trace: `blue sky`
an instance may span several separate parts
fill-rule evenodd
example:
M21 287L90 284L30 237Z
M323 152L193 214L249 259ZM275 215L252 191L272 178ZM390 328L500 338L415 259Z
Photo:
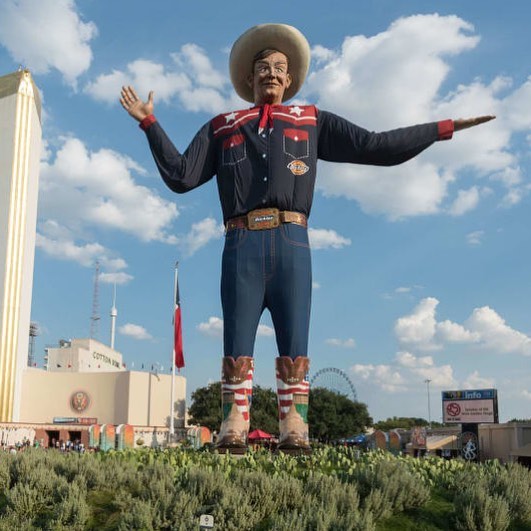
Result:
M42 329L36 343L38 364L42 365L45 346L64 338L89 336L95 259L101 261L99 339L108 343L113 281L117 282L118 332L115 345L134 370L156 364L170 370L173 265L178 259L188 391L219 378L222 322L219 288L222 243L221 214L214 181L186 195L177 196L165 188L156 171L143 134L117 103L120 85L132 83L144 97L154 89L156 115L178 147L184 149L197 130L215 114L247 107L233 92L228 77L228 53L234 40L250 26L266 22L292 23L306 35L313 49L310 76L294 102L316 104L373 131L440 119L496 114L498 118L482 127L457 133L451 141L438 143L416 159L395 169L321 164L310 223L313 248L314 284L310 344L312 374L324 367L338 367L347 373L375 420L394 415L428 417L426 378L431 380L431 419L441 420L440 390L495 387L499 390L500 420L531 417L531 275L529 266L531 101L529 3L455 2L377 0L356 5L351 2L173 2L37 0L0 0L0 74L12 73L21 64L31 69L43 98L43 148L32 314ZM273 387L276 346L269 316L264 314L255 347L257 384Z

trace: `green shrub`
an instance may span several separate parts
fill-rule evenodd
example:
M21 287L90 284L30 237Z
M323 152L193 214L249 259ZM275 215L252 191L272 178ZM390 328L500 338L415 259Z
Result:
M305 529L312 530L373 530L377 522L389 516L424 506L430 497L430 488L442 490L450 497L455 493L455 529L505 530L509 524L521 529L531 526L531 472L518 465L504 466L495 461L480 465L454 461L397 457L382 451L362 453L346 448L321 447L308 456L273 455L265 451L251 452L240 458L210 452L179 448L164 450L140 449L81 455L31 449L16 455L6 455L0 462L0 486L3 503L0 507L0 529L99 529L153 529L185 531L198 528L200 514L213 514L217 529L252 531ZM476 488L462 490L462 485L475 484Z
M30 521L36 518L51 505L51 499L48 493L22 482L18 482L6 495L7 507L7 514L15 515L22 520L26 520Z
M2 495L9 489L11 480L10 471L10 463L9 459L4 456L0 460L0 495Z
M11 513L4 515L0 516L0 531L35 531L36 529L31 520L21 518L16 514Z
M516 463L512 463L500 471L494 479L490 490L495 493L503 497L508 503L512 521L519 525L531 524L531 470L528 469Z
M504 531L508 529L511 522L510 518L509 505L505 499L498 494L490 495L484 481L469 487L457 494L454 501L455 509L455 523L456 529L464 531Z
M430 489L418 474L404 466L404 462L397 460L382 461L370 466L361 466L353 470L348 478L349 483L356 484L362 500L362 506L367 511L371 512L376 520L388 517L394 513L419 507L425 504L430 498Z
M61 500L54 504L52 516L51 520L56 527L64 526L67 529L76 531L85 529L85 525L89 519L90 513L90 509L87 500L86 491L79 487L78 483L72 483L69 488L65 496Z
M128 510L122 513L120 520L116 528L121 531L129 531L133 529L147 531L152 531L155 529L163 529L161 528L153 528L154 514L152 505L148 502L143 500L134 499L128 507Z

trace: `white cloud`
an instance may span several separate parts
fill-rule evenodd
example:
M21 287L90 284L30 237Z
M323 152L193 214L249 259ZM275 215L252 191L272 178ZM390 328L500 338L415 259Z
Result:
M439 388L450 388L455 387L457 383L453 375L453 368L449 365L441 365L443 366L431 367L418 367L411 370L412 374L418 376L417 381L429 379L432 386Z
M124 272L104 273L101 273L99 278L102 283L122 285L127 283L131 281L134 277Z
M53 220L47 220L38 224L38 231L36 235L36 247L52 258L75 262L85 267L92 268L98 261L100 265L100 281L106 283L125 284L135 277L123 271L129 265L121 258L117 257L115 253L96 242L84 243L78 243L70 230Z
M525 398L526 399L531 400L531 392L526 390L523 390L521 394L521 396Z
M176 238L167 232L178 214L175 204L160 197L154 190L138 184L133 180L132 172L143 173L145 171L129 158L109 149L102 149L91 152L80 139L66 138L52 161L46 161L41 164L41 175L39 203L39 215L42 220L53 219L77 232L88 226L119 230L133 235L146 242L155 240L175 244Z
M468 330L463 326L448 320L437 323L437 333L440 340L448 342L463 343L473 343L480 340L479 334Z
M208 322L204 322L200 323L196 327L198 331L204 335L211 337L219 338L223 336L223 320L217 317L211 316L213 317L209 317Z
M475 186L467 190L459 190L456 198L453 203L449 209L450 215L455 216L460 216L469 211L474 209L478 205L479 201L479 189Z
M266 325L260 324L258 326L257 332L257 336L266 337L271 337L275 335L274 330L272 327Z
M519 353L527 356L531 356L531 337L528 336L510 327L500 315L494 310L487 306L474 309L471 316L465 323L466 327L479 336L481 342L483 347L501 353Z
M171 54L172 62L166 65L143 59L137 59L127 64L125 70L114 70L110 73L100 75L92 82L87 84L84 91L95 99L111 104L117 104L120 90L123 85L133 85L142 99L146 99L149 91L153 90L155 104L159 101L167 103L177 100L186 110L194 112L202 111L215 114L225 112L230 108L246 106L230 88L230 83L227 77L215 69L205 51L197 45L189 43L182 46L179 52Z
M412 313L397 320L395 324L395 333L400 343L409 345L413 345L422 350L431 350L441 348L434 340L436 329L435 310L439 302L436 298L429 297L422 300L414 309Z
M374 365L370 364L366 365L360 364L356 364L350 369L353 374L360 377L365 380L369 379L380 388L387 392L393 393L398 392L402 392L407 390L407 383L401 373L389 365Z
M91 267L99 257L107 251L104 247L97 243L89 243L82 245L77 245L72 241L62 241L52 240L41 234L37 233L36 238L36 247L41 249L50 256L61 259L75 261L87 267Z
M118 330L120 334L131 337L138 340L147 340L152 339L152 337L143 326L130 323L120 326Z
M474 231L468 234L467 234L466 238L469 245L476 246L480 245L485 234L483 230L477 230L479 231Z
M78 13L74 0L3 0L0 21L0 43L7 48L15 61L21 63L36 73L45 73L53 68L61 72L66 82L75 87L76 79L89 68L92 58L92 53L89 43L97 34L97 28L93 22L83 22Z
M176 64L192 74L192 77L201 85L215 88L227 83L226 77L214 69L210 60L203 49L195 44L189 43L182 46L180 53L171 55Z
M330 248L339 249L351 244L351 240L340 235L335 230L317 229L310 228L308 232L310 244L313 249L325 249Z
M398 319L395 324L395 333L400 343L421 350L431 350L440 349L448 343L473 344L476 349L503 354L513 353L531 356L531 337L510 327L496 311L487 306L474 309L471 315L462 325L448 320L438 322L436 318L436 309L439 303L437 299L430 297L422 300L414 309L412 313Z
M96 99L110 103L117 103L121 88L125 85L134 85L139 95L146 97L150 90L154 90L156 101L163 101L167 103L181 91L188 89L191 85L191 81L184 73L166 72L164 66L144 59L138 59L128 64L126 72L115 70L109 74L102 74L96 80L85 87L84 91Z
M385 293L380 296L383 298L389 300L393 299L396 295L402 295L411 294L415 290L423 289L423 286L419 285L414 285L410 286L400 286L394 289L392 293Z
M181 239L179 241L180 246L183 247L187 255L190 256L206 245L212 240L218 239L222 237L224 233L224 225L217 223L215 219L209 217L204 219L199 222L193 224L188 235Z
M449 365L435 366L431 357L422 357L418 358L407 352L399 352L396 356L398 367L388 364L373 365L356 364L350 368L351 373L389 393L412 391L419 388L419 384L429 378L431 385L437 388L450 388L455 386L456 382L453 376L453 368Z
M198 331L204 335L211 337L219 338L223 337L223 320L218 317L213 316L208 318L208 322L201 323L196 327ZM274 336L274 329L267 325L259 324L257 330L257 337L269 337Z
M319 282L313 281L312 282L312 288L315 290L317 290L321 288L321 284Z
M466 379L463 383L463 389L474 389L491 388L495 387L495 380L492 378L485 378L480 376L477 370L471 373Z
M352 338L345 339L329 338L330 339L326 339L325 343L332 346L347 349L353 349L356 347L356 343L354 339Z
M396 359L399 365L409 368L428 367L434 366L434 362L432 356L427 356L417 357L409 352L401 351L396 354Z
M355 365L351 367L351 372L365 380L369 378L372 373L374 369L374 366L370 364L355 364Z
M531 106L528 104L531 100L531 76L529 76L526 82L520 87L519 87L503 101L501 108L501 114L515 129L524 131L528 130L531 122Z
M450 175L439 175L437 167L420 159L414 159L405 164L386 169L375 169L371 167L330 163L326 162L322 163L320 171L328 177L318 180L317 186L326 197L337 197L341 196L358 201L363 211L370 214L386 214L390 219L395 220L410 216L434 214L440 211L442 201L447 195L447 185L454 177Z
M412 288L410 287L399 287L395 289L395 293L399 293L397 294L404 293L408 293L410 292Z
M334 59L335 55L333 51L326 48L320 45L317 45L311 48L311 55L313 59L317 61L318 64L325 62L328 62Z
M325 196L343 196L357 201L365 212L383 214L392 219L446 212L454 216L461 215L477 206L482 196L478 186L450 191L448 184L458 180L464 170L478 177L488 177L497 172L518 171L518 155L511 153L512 136L531 127L531 80L510 92L510 80L500 77L487 84L478 79L445 94L440 91L451 69L451 58L474 48L480 40L470 24L456 16L442 16L434 14L412 16L398 19L385 31L370 37L361 35L346 37L339 50L330 50L318 45L312 49L318 66L308 78L305 94L322 108L339 114L365 127L382 130L446 118L466 117L490 113L501 116L495 121L470 130L456 133L454 139L431 148L416 159L401 166L385 169L339 164L323 163L325 177L316 183ZM509 205L517 203L527 190L521 183L498 179L503 197L500 201Z

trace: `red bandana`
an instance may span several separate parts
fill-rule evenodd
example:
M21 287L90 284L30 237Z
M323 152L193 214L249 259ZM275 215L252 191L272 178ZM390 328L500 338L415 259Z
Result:
M262 109L262 113L259 121L258 134L261 134L265 130L267 125L270 130L273 129L273 122L272 109L277 105L264 104Z

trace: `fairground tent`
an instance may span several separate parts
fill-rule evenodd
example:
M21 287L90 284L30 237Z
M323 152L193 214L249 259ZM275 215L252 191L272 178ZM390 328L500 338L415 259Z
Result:
M248 434L248 440L268 440L274 438L274 436L269 434L268 433L258 429L255 430Z

